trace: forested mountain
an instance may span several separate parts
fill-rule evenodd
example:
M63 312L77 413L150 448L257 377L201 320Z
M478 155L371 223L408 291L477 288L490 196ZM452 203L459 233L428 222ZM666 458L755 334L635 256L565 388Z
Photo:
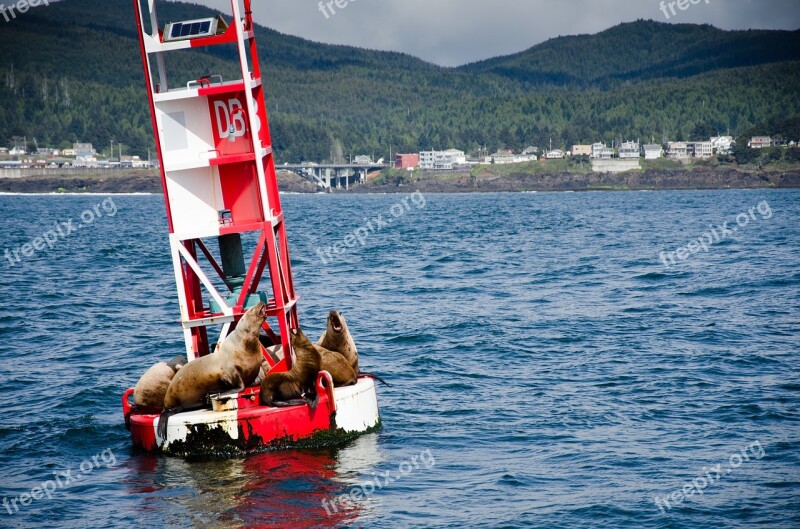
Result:
M622 81L662 78L680 78L732 68L800 60L800 30L791 32L749 30L745 31L724 31L709 25L668 24L651 21L638 21L621 24L598 34L556 38L520 53L479 62L463 67L469 71L496 74L516 80L537 84L559 84L568 86L589 87L615 86Z
M800 32L761 31L727 32L709 26L675 25L643 21L618 26L593 36L560 37L515 55L454 68L441 68L408 55L315 43L259 27L257 32L277 156L280 161L322 160L328 158L333 143L341 142L345 153L388 156L389 151L414 151L425 148L522 148L528 145L558 145L625 138L688 139L719 131L739 135L752 127L799 115ZM9 144L13 136L35 137L40 145L57 145L82 140L107 149L111 140L126 145L126 152L145 154L153 139L130 0L65 0L19 15L0 29L0 143ZM175 77L184 81L214 72L232 77L232 48L217 47L169 57L168 67ZM204 7L180 3L164 3L159 14L162 22L208 16L214 12Z

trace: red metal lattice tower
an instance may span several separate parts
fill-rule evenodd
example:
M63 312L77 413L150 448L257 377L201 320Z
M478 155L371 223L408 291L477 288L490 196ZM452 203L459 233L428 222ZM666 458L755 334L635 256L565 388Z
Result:
M154 0L144 0L148 6L143 10L142 0L134 0L143 65L153 124L169 228L169 237L187 353L191 359L210 353L208 327L222 325L219 342L225 337L248 307L259 301L267 302L270 317L264 329L277 343L278 337L269 323L277 319L277 328L284 351L291 351L289 329L298 326L297 309L283 212L280 201L263 87L251 13L251 0L231 0L230 24L222 18L183 22L183 35L174 23L160 28ZM171 88L168 78L165 57L169 53L184 53L192 49L220 45L235 45L238 57L237 78L227 80L217 73L208 72L202 77ZM254 234L257 242L248 263L243 258L241 240L242 234ZM215 258L204 240L218 238L221 259ZM257 291L265 271L270 279L271 292L266 294ZM286 354L286 363L272 368L278 370L290 367L292 354ZM207 274L200 262L210 267L214 274Z

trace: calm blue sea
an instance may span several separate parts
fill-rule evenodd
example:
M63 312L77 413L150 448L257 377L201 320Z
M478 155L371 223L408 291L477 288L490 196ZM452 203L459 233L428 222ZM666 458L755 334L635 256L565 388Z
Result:
M134 453L121 417L121 395L151 365L183 350L161 196L0 196L0 299L0 527L144 527L593 528L800 527L800 192L791 190L453 195L406 195L360 196L284 196L301 318L309 335L319 335L329 309L342 310L358 343L363 369L383 375L392 385L378 388L384 429L336 450L275 452L237 460L197 462ZM346 236L357 231L365 245Z

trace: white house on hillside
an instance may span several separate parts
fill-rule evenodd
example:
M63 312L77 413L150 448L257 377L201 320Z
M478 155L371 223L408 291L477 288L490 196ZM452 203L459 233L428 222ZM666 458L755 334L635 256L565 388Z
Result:
M631 141L632 142L625 142L621 144L618 150L618 155L620 159L625 159L640 158L640 150L639 143Z
M713 146L712 142L708 141L701 141L699 142L691 142L687 144L689 153L696 158L708 158L712 157L713 153Z
M451 149L444 151L424 151L420 152L420 163L419 167L422 169L437 170L451 170L456 165L461 165L466 164L466 156L464 152L456 149Z
M425 169L432 170L434 167L436 151L422 151L419 153L420 159L419 165L420 169Z
M593 159L611 159L613 155L613 150L602 143L596 143L592 145L592 155L591 155Z
M712 148L715 153L720 154L726 154L730 153L736 141L730 136L719 136L710 138L712 144Z
M462 165L466 163L466 157L465 152L455 149L449 149L441 153L441 158L445 161L454 165Z
M749 144L750 147L756 149L771 147L773 144L772 138L767 136L768 137L752 137Z
M660 159L663 155L663 149L661 145L653 144L642 145L642 154L646 160Z
M671 159L681 160L690 158L689 148L686 142L668 142L668 148L667 157Z
M512 151L506 150L501 150L491 155L492 163L497 165L510 164L516 163L516 157Z

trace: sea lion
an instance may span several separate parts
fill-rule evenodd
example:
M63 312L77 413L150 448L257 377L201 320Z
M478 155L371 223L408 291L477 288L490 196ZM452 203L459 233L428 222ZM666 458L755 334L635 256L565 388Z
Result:
M321 370L327 371L331 376L335 387L347 386L356 384L358 380L358 375L344 356L338 352L332 351L316 344L315 347L320 354L321 358Z
M390 385L380 377L374 374L361 371L359 365L358 352L353 338L349 331L345 318L340 312L335 311L331 311L328 317L326 330L317 342L317 346L321 347L340 354L350 363L356 375L356 382L359 376L367 376L375 379L388 386Z
M340 353L348 361L355 372L359 374L358 355L357 348L348 328L345 318L340 312L335 311L331 311L328 317L326 330L316 344L329 350Z
M251 386L260 386L262 382L269 372L271 368L271 364L265 358L263 361L257 377ZM265 349L272 360L276 363L283 359L282 345L276 345L265 348ZM264 344L263 339L260 343Z
M320 354L321 358L321 370L327 371L331 375L335 387L341 387L356 384L358 379L358 375L353 369L347 360L340 353L315 345L315 347ZM283 353L281 345L277 345L267 349L273 360L277 362L283 359ZM256 383L257 384L264 380L266 374L263 370L269 371L269 366L265 360L263 368Z
M313 409L317 404L316 383L321 364L321 357L319 352L299 328L291 331L291 340L295 355L295 360L289 372L274 373L267 375L261 385L260 392L260 404L267 406L295 405L303 402L296 399L303 398Z
M134 403L136 406L149 408L161 408L168 388L177 371L187 363L187 359L186 355L178 355L168 362L160 362L149 368L136 384L134 392Z
M158 432L162 440L166 438L168 420L170 416L185 410L201 408L205 405L207 396L216 393L241 391L253 383L257 378L264 359L259 338L259 332L267 316L267 310L264 303L260 302L243 315L233 332L227 336L219 348L213 353L189 363L178 371L168 387L163 403L164 411L159 422Z

